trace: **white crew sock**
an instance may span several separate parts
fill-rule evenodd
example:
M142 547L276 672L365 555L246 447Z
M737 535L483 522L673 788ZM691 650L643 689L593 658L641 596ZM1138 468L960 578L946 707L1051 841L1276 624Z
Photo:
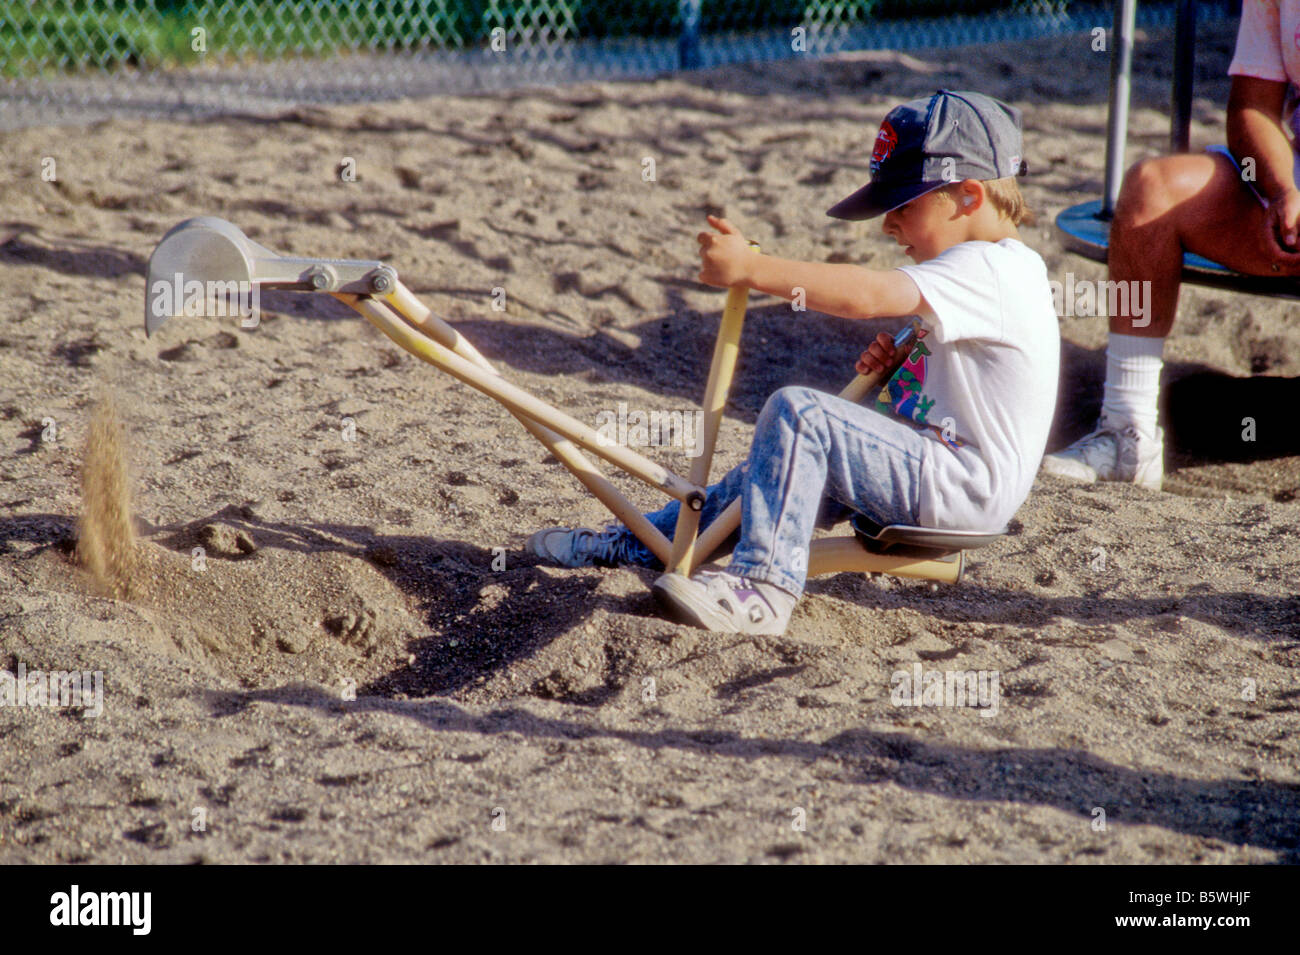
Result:
M1130 424L1149 437L1155 437L1158 414L1159 383L1162 366L1164 338L1132 336L1110 332L1107 352L1107 366L1102 416L1111 427L1122 428Z

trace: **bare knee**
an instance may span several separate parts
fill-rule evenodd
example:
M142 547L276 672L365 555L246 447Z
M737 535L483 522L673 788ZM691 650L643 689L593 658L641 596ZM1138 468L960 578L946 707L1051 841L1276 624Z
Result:
M1116 211L1116 219L1134 223L1158 217L1170 211L1176 204L1176 199L1170 184L1172 170L1170 160L1178 157L1159 157L1140 161L1132 166L1124 178Z
M1124 225L1141 226L1167 216L1185 202L1204 190L1218 172L1217 163L1227 161L1207 154L1166 156L1144 159L1133 165L1124 178L1115 213L1116 220Z

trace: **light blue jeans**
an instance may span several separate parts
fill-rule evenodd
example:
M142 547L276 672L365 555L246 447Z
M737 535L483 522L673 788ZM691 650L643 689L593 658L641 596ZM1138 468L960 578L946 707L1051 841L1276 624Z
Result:
M923 457L933 440L912 425L859 404L806 387L788 386L773 392L759 415L748 459L709 487L699 526L702 532L736 497L743 498L740 534L727 571L773 584L797 596L803 592L813 528L828 529L858 511L881 525L918 523L920 475ZM664 565L626 528L622 528L621 551L632 563L658 570ZM680 504L675 500L646 517L671 540L674 533Z

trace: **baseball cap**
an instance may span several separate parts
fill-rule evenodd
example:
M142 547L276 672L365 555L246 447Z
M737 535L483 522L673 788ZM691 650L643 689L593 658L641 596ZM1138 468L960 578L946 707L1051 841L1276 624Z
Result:
M967 179L988 180L1024 174L1020 110L980 93L939 90L932 97L912 100L891 110L880 127L870 160L871 182L829 209L827 215L846 220L872 219L946 184Z

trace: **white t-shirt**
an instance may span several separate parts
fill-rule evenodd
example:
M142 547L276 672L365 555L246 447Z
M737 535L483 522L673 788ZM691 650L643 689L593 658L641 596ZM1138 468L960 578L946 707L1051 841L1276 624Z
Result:
M1291 84L1285 113L1292 130L1300 135L1300 114L1296 110L1296 79L1300 77L1300 0L1244 0L1234 56L1228 70L1230 76L1240 75Z
M928 426L926 434L934 438L921 465L920 523L949 530L1000 531L1028 496L1043 455L1055 411L1059 372L1060 342L1058 324L1044 262L1038 254L1014 238L998 242L970 241L954 246L933 259L899 269L914 280L933 312L920 315L926 333L877 400L877 408Z

